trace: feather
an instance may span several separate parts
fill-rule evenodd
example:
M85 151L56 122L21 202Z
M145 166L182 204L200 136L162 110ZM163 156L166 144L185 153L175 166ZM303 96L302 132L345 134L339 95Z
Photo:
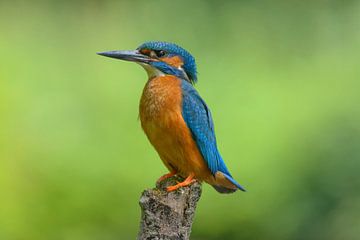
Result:
M228 180L234 185L238 188L244 191L244 188L240 185L233 179L226 166L217 148L216 139L214 130L214 126L211 114L209 109L203 99L199 95L193 86L188 82L182 79L182 114L187 126L190 130L195 141L208 167L213 175L219 172Z

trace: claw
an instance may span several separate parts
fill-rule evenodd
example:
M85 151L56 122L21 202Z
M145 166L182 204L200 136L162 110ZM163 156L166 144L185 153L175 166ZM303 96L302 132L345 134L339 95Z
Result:
M172 186L167 187L166 190L168 192L174 191L182 187L188 186L189 185L196 181L196 179L194 179L194 175L195 176L193 173L189 175L184 181Z

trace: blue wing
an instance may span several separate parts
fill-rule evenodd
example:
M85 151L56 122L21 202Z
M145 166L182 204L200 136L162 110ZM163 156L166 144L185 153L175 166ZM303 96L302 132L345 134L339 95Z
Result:
M184 80L182 82L182 94L183 98L182 107L182 114L185 121L190 130L197 145L212 174L215 175L215 173L219 171L230 181L240 189L244 190L232 177L227 168L217 148L216 139L214 131L214 127L212 117L210 111L205 103L191 84Z

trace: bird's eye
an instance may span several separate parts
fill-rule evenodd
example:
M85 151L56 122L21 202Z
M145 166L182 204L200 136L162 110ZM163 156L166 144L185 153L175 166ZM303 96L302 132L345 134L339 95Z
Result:
M166 55L166 52L162 50L156 50L154 51L157 57L160 58Z

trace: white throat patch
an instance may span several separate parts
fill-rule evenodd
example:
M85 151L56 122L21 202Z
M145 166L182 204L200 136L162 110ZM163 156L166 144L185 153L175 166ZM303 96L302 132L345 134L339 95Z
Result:
M166 75L164 73L156 68L151 66L151 65L143 63L139 63L146 71L148 75L149 79L155 77L162 76Z

